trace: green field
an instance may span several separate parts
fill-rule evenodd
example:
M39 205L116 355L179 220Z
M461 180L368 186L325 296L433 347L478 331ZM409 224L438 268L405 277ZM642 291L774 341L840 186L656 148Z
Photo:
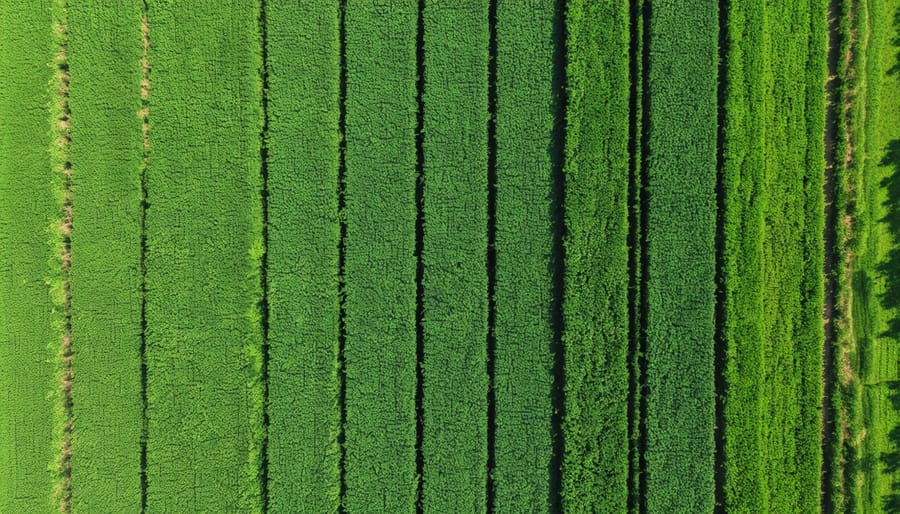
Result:
M338 374L339 329L340 316L338 270L340 235L338 192L340 129L340 12L335 6L313 0L305 2L272 2L265 9L267 108L267 224L268 386L268 490L270 511L287 512L300 503L315 512L336 512L340 499L340 382ZM295 37L299 29L306 37Z
M767 404L761 392L766 374L763 308L763 277L768 270L764 256L766 188L765 179L766 136L769 132L768 119L762 115L771 101L767 93L773 85L772 60L768 50L771 33L765 1L751 1L732 8L727 15L727 69L725 77L725 101L726 123L724 133L721 179L726 205L722 218L723 259L720 276L726 299L724 324L721 336L725 343L726 368L722 371L728 385L728 395L724 406L726 463L725 470L726 486L724 504L731 510L762 513L767 507L767 447L761 423Z
M345 224L343 277L346 387L345 396L345 456L344 465L346 493L341 501L348 512L406 512L414 510L418 492L416 404L417 374L417 318L416 184L419 179L417 167L417 63L416 42L418 11L412 3L375 2L348 0L344 19L346 66L345 174L342 185L345 204L342 215Z
M494 512L546 511L556 500L552 497L554 473L547 473L554 459L553 394L554 341L558 314L553 260L558 206L554 184L561 162L554 148L560 97L554 69L554 38L560 38L558 14L550 2L497 2L493 16L495 37L494 103L494 125L493 228L488 232L493 246L493 301L492 355L494 419L493 424L493 464L490 487Z
M50 116L47 109L52 97L48 87L54 71L50 64L59 48L54 45L50 12L27 0L0 2L0 60L5 70L0 76L0 255L0 434L0 512L56 512L54 490L57 477L50 469L60 452L54 437L55 395L59 388L55 375L55 359L61 344L60 334L54 324L54 305L46 280L59 273L54 234L50 229L59 215L50 181Z
M842 449L845 470L841 487L847 512L897 512L900 507L900 496L897 492L900 481L900 441L897 437L900 414L897 403L898 363L900 359L898 348L897 276L899 229L897 203L900 171L900 134L896 114L900 108L900 78L897 74L900 43L900 3L892 0L880 2L853 1L847 9L848 23L856 37L849 40L850 56L843 71L843 97L847 100L844 133L848 158L845 163L846 212L852 215L846 251L850 267L842 285L846 294L839 380L842 385L845 433Z
M629 124L609 122L629 118L631 84L629 74L630 13L626 3L574 1L567 6L568 94L566 153L566 238L565 317L566 384L565 457L563 468L563 506L570 511L622 512L627 508L629 495L629 262L628 258L630 157ZM598 499L596 490L606 491Z
M260 72L259 6L238 1L190 6L157 0L149 3L151 84L150 129L150 162L146 174L146 327L147 398L146 501L149 510L163 512L252 512L261 510L261 479L264 397L261 379L260 266L263 253L260 146L259 136L263 125ZM183 29L188 22L192 28L188 37Z
M72 393L72 416L77 420L72 435L72 511L133 512L141 509L142 496L140 452L143 428L142 395L142 276L141 272L143 139L142 100L136 93L144 76L140 64L144 52L141 34L142 2L133 0L114 7L105 2L93 1L71 6L68 12L70 88L71 129L72 203L77 203L77 231L73 230L71 246L73 261L70 275L72 298L73 375L77 376Z
M723 338L726 349L724 424L725 442L725 507L742 512L810 512L819 509L819 487L822 462L821 421L822 376L823 212L822 204L825 56L825 12L814 3L797 1L773 6L760 2L737 3L728 13L723 167L722 172L725 211L723 223L724 257L722 277L725 299Z
M422 384L422 505L435 512L486 512L488 401L487 344L488 311L487 288L488 191L488 68L489 48L488 1L466 0L452 6L440 0L426 0L422 15L424 46L423 142L421 186L422 232Z
M393 512L900 513L899 317L900 7L897 0L628 0L335 0L197 0L7 0L0 2L0 514L127 512Z
M718 28L717 4L709 0L652 5L647 36L649 56L644 95L648 95L647 155L644 182L647 191L645 243L646 319L646 381L647 385L646 442L646 505L649 512L705 512L713 509L715 390L713 376L715 287L717 58Z
M781 62L773 61L774 94L767 109L775 121L767 129L765 182L766 186L765 217L767 230L763 238L763 256L766 273L763 279L764 361L766 370L760 395L765 403L761 424L766 455L767 505L772 512L807 512L818 509L821 465L821 411L822 386L823 210L822 185L824 112L822 91L825 79L825 49L815 42L825 39L825 11L814 3L788 2L773 11L770 55L778 55Z

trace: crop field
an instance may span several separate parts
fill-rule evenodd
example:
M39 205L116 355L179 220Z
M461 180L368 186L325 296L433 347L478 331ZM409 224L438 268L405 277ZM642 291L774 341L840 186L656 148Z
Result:
M157 512L506 513L863 513L900 511L900 0L289 0L0 0L0 514Z

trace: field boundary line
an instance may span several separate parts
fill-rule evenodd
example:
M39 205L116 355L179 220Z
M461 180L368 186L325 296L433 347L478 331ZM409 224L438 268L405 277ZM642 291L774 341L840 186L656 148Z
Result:
M261 354L262 414L262 429L260 445L260 477L259 481L262 512L267 512L269 507L268 467L269 425L269 362L270 358L269 335L269 294L268 279L269 215L269 189L268 150L269 116L268 97L269 83L268 64L267 0L260 0L259 18L258 22L261 54L260 73L262 124L260 131L260 192L262 223L262 238L263 250L260 259L260 298L259 303L260 325L262 340Z
M629 376L628 421L629 460L628 473L628 512L639 511L640 501L639 487L641 450L638 441L640 434L640 339L640 294L641 286L640 273L641 251L640 203L641 143L641 78L641 15L642 9L641 0L629 0L629 133L628 234L627 239L629 250L628 264L629 286L628 292L629 326L628 368Z
M837 290L835 276L839 259L837 259L836 225L838 217L836 168L838 147L836 143L839 132L839 117L837 112L842 84L839 68L842 39L840 21L843 14L843 2L839 0L829 0L827 11L827 40L825 96L824 157L825 162L823 186L824 206L824 284L822 370L823 391L821 401L822 423L821 440L822 460L820 490L822 512L828 512L833 509L832 484L834 479L831 467L833 456L834 418L832 396L835 392L834 354L836 341L834 322Z
M337 362L339 387L338 401L339 411L339 431L338 436L339 454L339 496L338 513L343 514L347 487L345 467L346 461L346 371L345 348L346 344L345 305L346 294L345 265L346 257L345 244L347 232L347 224L345 215L346 201L345 195L346 165L346 101L347 79L346 46L346 0L340 0L338 25L339 37L339 98L338 129L340 137L338 152L338 166L336 190L337 194L339 227L338 254L338 348Z
M140 315L141 329L140 340L142 423L140 447L141 491L141 512L147 512L147 443L149 431L148 413L146 339L147 326L146 315L147 272L146 265L147 246L146 215L148 204L147 174L150 164L150 70L149 54L150 48L149 7L148 0L142 1L142 24L141 28L143 52L141 62L143 74L141 85L141 99L142 107L140 115L142 121L143 153L140 177L141 185L141 208L140 219L141 241L140 263L141 283L141 296Z
M487 249L486 254L487 276L487 349L486 364L488 379L487 410L487 451L486 512L490 514L494 513L496 487L493 476L496 465L496 401L495 378L496 336L495 330L496 316L496 226L497 202L497 142L496 127L497 105L497 4L499 0L488 0L488 28L489 32L488 51L488 116L487 139L488 154L487 161Z
M637 0L640 5L641 46L639 50L641 66L640 83L641 120L640 125L640 165L638 171L639 189L639 207L640 285L637 326L638 334L638 380L639 414L637 443L639 456L638 477L638 503L636 511L642 513L647 512L647 495L648 489L646 452L647 446L648 390L647 378L648 368L647 352L648 348L647 323L649 312L649 297L648 284L646 279L649 275L649 259L647 234L649 226L649 162L650 103L651 99L649 87L652 3L648 0Z
M715 508L716 513L725 513L727 500L725 490L727 476L726 467L726 441L727 433L725 403L728 389L727 376L728 359L727 308L726 243L725 227L727 212L727 197L725 172L726 106L729 85L728 78L729 29L728 25L730 0L719 0L718 12L719 32L718 94L717 153L716 172L717 176L716 197L717 204L715 245L716 259L716 295L715 318L714 371L715 395L715 426L714 430L715 448L714 466Z
M60 216L55 232L59 255L60 268L56 279L59 287L56 303L61 312L57 322L61 340L58 351L57 374L59 382L57 416L55 431L59 446L59 452L54 466L58 474L55 496L60 512L64 514L71 512L72 492L71 460L72 454L72 433L74 428L72 388L74 379L73 364L74 353L72 335L71 297L72 292L70 272L72 264L71 239L73 228L72 168L70 158L71 134L71 114L69 102L69 85L70 79L67 16L68 4L66 0L57 0L53 5L53 33L58 49L54 57L55 71L50 85L53 104L50 111L52 132L55 136L51 142L50 153L53 173L60 172L59 176L53 178L53 184L58 188L61 195Z
M552 382L551 387L551 455L549 485L549 501L550 513L562 512L563 466L565 451L565 434L563 428L565 416L565 346L563 342L565 325L564 314L565 284L565 245L566 235L565 212L565 144L567 133L568 84L566 67L568 56L568 31L566 21L566 0L556 0L552 32L554 44L552 59L552 88L555 92L553 109L554 125L551 134L551 189L550 220L552 236L551 259L551 298L550 315L552 338L550 345Z
M414 252L416 260L415 284L416 288L415 325L416 343L416 380L415 403L416 429L416 510L419 514L423 513L424 475L424 370L424 262L423 258L424 240L424 183L425 179L424 168L424 101L425 79L424 18L425 0L418 0L418 7L416 37L416 71L417 75L416 92L416 103L417 107L415 144L416 152L416 163L415 204L416 210L415 233L415 247Z

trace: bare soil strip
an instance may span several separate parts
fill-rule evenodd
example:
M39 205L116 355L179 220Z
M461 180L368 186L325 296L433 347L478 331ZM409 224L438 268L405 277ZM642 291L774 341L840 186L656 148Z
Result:
M63 318L63 331L59 355L61 370L59 391L63 420L61 445L57 464L60 477L56 491L60 512L66 514L71 511L72 489L71 469L73 418L72 412L73 358L73 349L71 319L71 291L70 270L72 261L71 248L71 236L73 228L72 169L69 160L71 114L69 104L69 88L70 74L68 64L67 28L64 18L55 22L54 30L59 42L59 50L55 57L56 72L54 77L57 97L57 118L55 128L56 136L54 154L58 157L54 165L54 172L62 172L62 195L63 201L59 229L62 245L60 278L63 282L62 314ZM60 8L64 16L65 5Z

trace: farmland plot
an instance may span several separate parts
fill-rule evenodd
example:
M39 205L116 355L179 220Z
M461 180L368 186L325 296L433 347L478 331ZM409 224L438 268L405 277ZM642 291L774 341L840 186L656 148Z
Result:
M135 512L141 509L141 442L143 426L141 341L142 337L141 303L142 173L144 158L142 100L139 94L143 74L142 1L127 1L114 6L102 1L72 3L68 11L71 128L72 204L76 227L71 236L72 329L74 385L72 415L77 421L72 433L72 510L83 512Z
M346 223L344 271L344 304L346 392L345 456L344 467L346 490L343 502L349 512L407 512L414 509L417 495L416 437L417 343L416 315L417 293L416 274L417 88L417 6L410 2L372 2L364 0L347 0L345 18L346 88L346 137L343 218Z
M153 36L150 55L151 75L151 165L147 171L146 339L148 422L147 463L147 505L150 512L251 511L261 510L260 470L263 435L263 394L261 381L260 263L263 252L261 202L260 134L262 127L260 74L261 60L257 6L242 1L190 4L151 0L148 16Z
M46 108L51 100L50 84L54 70L49 64L58 50L53 44L51 16L45 4L22 0L0 2L0 63L5 70L0 76L0 175L0 471L0 512L57 512L58 506L53 503L56 476L48 469L55 461L59 450L53 446L53 424L56 402L50 391L57 389L54 361L61 344L60 333L53 322L56 318L47 279L59 275L59 264L51 225L58 215L56 200L50 188L49 117Z
M680 1L499 0L179 2L172 0L7 0L0 10L0 512L613 512L757 512L876 511L896 508L896 370L891 274L895 242L892 212L896 102L896 0ZM826 80L843 54L843 90L826 104ZM838 331L835 359L830 357L831 329Z
M338 217L340 47L339 12L337 3L313 0L304 2L268 2L265 13L268 124L266 141L268 206L267 251L268 327L268 486L270 511L289 512L301 504L315 512L336 512L339 506L341 481L339 345L339 247L341 232Z

